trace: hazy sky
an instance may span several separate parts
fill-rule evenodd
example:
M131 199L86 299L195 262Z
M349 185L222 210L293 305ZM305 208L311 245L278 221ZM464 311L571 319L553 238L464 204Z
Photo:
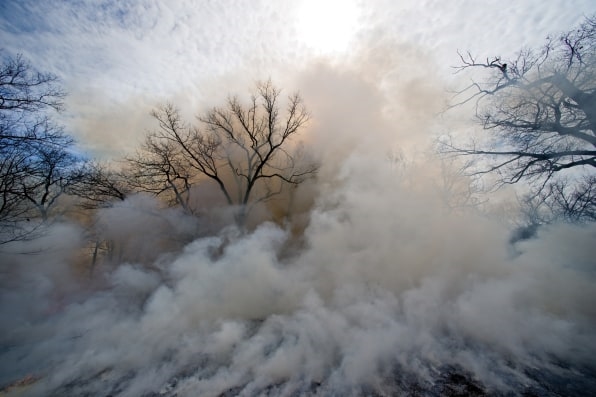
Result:
M210 104L225 97L230 91L243 92L256 80L270 77L284 85L311 62L322 61L349 64L376 46L394 62L398 43L405 43L435 58L438 74L451 75L451 66L457 63L457 50L469 50L482 56L511 55L521 47L540 45L546 36L574 26L586 15L596 13L596 5L590 0L450 0L369 0L290 0L269 1L257 0L136 0L132 1L100 0L55 1L47 0L3 0L0 4L0 43L9 54L22 53L38 68L60 75L69 94L66 124L71 132L97 149L106 144L97 136L105 134L112 143L135 129L143 130L149 109L166 100L186 104ZM371 62L383 62L382 55Z

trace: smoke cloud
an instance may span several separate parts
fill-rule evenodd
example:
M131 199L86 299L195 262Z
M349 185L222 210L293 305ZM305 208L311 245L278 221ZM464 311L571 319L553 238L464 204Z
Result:
M19 392L25 395L93 396L416 395L484 394L585 395L596 388L596 265L596 226L551 225L538 230L536 237L511 244L511 227L473 207L452 208L439 181L446 165L429 154L443 88L408 72L402 76L391 62L383 72L364 63L351 69L341 69L321 62L295 79L314 115L307 139L309 148L323 160L317 181L300 193L311 201L301 243L288 250L289 243L297 237L288 228L264 221L251 233L241 234L232 226L189 242L182 239L162 250L151 232L164 229L169 236L185 235L201 226L177 213L165 213L143 197L103 211L98 216L107 240L128 241L118 265L101 269L106 284L94 289L68 289L61 300L55 295L62 278L68 278L68 255L82 245L71 226L60 226L46 236L54 250L41 256L9 261L10 253L2 254L2 332L0 338L0 384L6 394ZM31 376L25 387L13 382ZM371 76L386 76L384 85Z

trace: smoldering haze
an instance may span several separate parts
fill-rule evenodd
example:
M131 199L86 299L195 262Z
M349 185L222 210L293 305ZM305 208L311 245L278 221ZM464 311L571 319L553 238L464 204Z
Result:
M571 379L577 387L569 390L578 395L594 386L596 334L595 226L554 225L540 230L536 238L510 245L510 228L475 209L455 209L445 204L438 179L441 163L426 156L411 157L396 164L386 154L406 137L420 145L436 110L431 107L412 116L397 112L407 123L379 110L407 108L388 102L387 94L359 73L318 68L302 77L306 102L318 99L313 112L316 123L308 135L324 160L316 186L316 198L300 251L289 256L285 250L290 231L268 222L248 234L237 234L232 227L185 245L180 251L159 257L148 267L134 262L134 254L106 275L109 286L86 296L77 295L45 312L16 311L55 301L62 274L67 248L28 262L30 266L19 273L21 283L2 289L1 383L5 385L30 373L40 379L24 391L29 395L175 395L179 396L260 395L317 395L406 394L415 389L430 395L440 395L439 380L450 371L462 372L491 392L546 391L541 382L555 388L560 379ZM122 231L125 224L137 243L155 227L151 203L131 205L152 210L131 212L116 208L101 213L107 235ZM424 95L441 95L427 89L416 90L411 78L395 82L406 85L418 103L424 103ZM64 231L55 231L56 247L65 245ZM130 243L127 249L133 251L146 248Z

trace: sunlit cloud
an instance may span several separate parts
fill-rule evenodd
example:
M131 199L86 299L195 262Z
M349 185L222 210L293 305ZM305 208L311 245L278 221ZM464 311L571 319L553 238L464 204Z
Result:
M348 50L349 46L354 40L360 27L359 22L361 15L361 11L357 4L353 1L327 1L305 0L297 6L296 18L297 28L296 34L299 41L303 42L307 47L315 50L315 53L327 55L331 54L344 52Z

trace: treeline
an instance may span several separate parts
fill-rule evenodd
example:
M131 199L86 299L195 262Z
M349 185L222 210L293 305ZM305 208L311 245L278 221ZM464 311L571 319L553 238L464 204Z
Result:
M219 220L230 217L210 230L191 230L183 241L216 231L221 225L234 224L241 233L266 218L290 225L296 209L295 188L316 177L318 164L311 151L300 143L300 133L305 131L310 115L298 93L287 97L270 81L258 83L248 101L231 96L224 105L199 114L195 123L186 122L173 104L165 104L151 113L158 127L147 134L143 144L121 161L103 163L89 160L78 151L73 138L52 120L52 113L62 111L64 94L55 75L37 71L19 55L14 57L4 54L0 71L0 245L37 238L51 222L69 217L86 226L93 246L92 264L103 251L108 258L116 254L115 242L102 235L94 224L99 213L140 194L156 197L161 207L168 207L204 225L215 225L212 214L217 208ZM475 71L486 74L456 93L454 107L472 103L481 135L464 144L449 136L440 139L439 155L466 159L462 172L473 179L489 173L494 183L487 190L517 183L525 223L532 228L555 221L593 222L596 218L596 17L587 17L577 28L549 38L543 48L522 51L507 61L501 57L479 59L471 54L461 54L460 73ZM468 200L478 185L470 184Z
M52 112L61 112L65 95L56 76L36 71L22 56L12 57L4 54L0 76L0 246L12 242L31 240L41 235L52 222L63 220L76 220L87 228L91 246L92 266L102 251L108 258L114 255L116 242L105 240L95 229L97 212L114 206L139 193L156 197L163 207L175 208L184 215L198 219L209 216L209 210L218 207L226 207L231 219L240 231L250 229L258 220L250 217L256 207L267 208L270 220L286 222L291 211L292 195L298 185L315 176L318 165L298 139L299 134L305 129L310 117L301 97L295 93L286 98L271 81L258 83L250 101L243 103L236 97L230 97L224 107L215 107L198 117L197 125L185 122L174 105L167 104L150 113L159 127L148 133L141 147L120 161L104 162L91 160L79 151L73 138L54 122ZM198 230L189 234L188 239L196 237ZM208 195L214 196L211 200L203 200Z

